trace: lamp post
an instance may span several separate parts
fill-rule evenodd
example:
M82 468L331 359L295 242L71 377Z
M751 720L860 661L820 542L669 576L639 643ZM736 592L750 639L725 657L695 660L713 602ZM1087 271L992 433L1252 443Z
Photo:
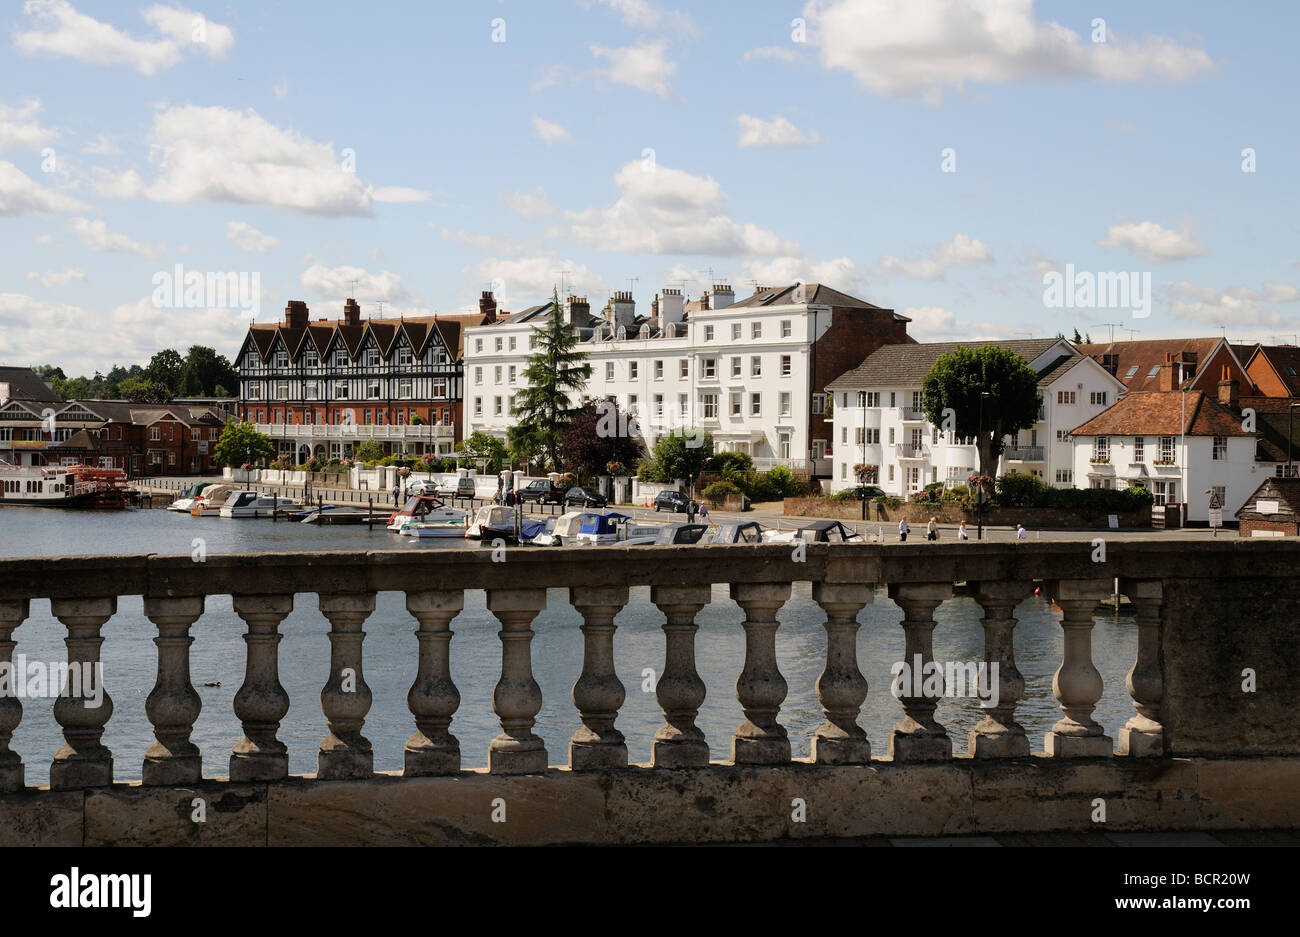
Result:
M982 483L977 481L977 540L982 540L982 517L987 494ZM977 438L977 461L979 461L983 439L983 407L984 399L991 396L990 392L984 391L980 393L979 412L979 434ZM983 476L982 465L977 468L977 479Z
M1287 462L1286 477L1293 477L1292 454L1292 447L1294 411L1300 404L1294 403L1290 403L1288 409L1288 428L1287 451Z

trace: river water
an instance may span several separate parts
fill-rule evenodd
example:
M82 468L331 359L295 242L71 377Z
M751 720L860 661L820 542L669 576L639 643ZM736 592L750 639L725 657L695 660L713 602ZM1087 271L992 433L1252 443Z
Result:
M194 517L158 509L130 509L124 512L79 512L9 506L0 511L0 556L143 553L190 554L195 537L203 537L208 553L351 549L482 549L459 541L414 541L378 530ZM140 596L120 597L117 614L103 627L104 680L115 707L103 738L114 754L117 779L139 779L144 750L154 741L143 707L156 675L155 626L143 616ZM399 593L380 593L375 613L365 622L364 673L374 697L364 732L373 744L376 770L400 770L404 743L414 728L405 698L417 670L416 624ZM204 706L192 737L203 753L205 776L226 776L230 750L242 736L231 702L244 677L245 627L226 596L212 596L193 630L192 675ZM278 735L288 746L292 773L314 773L318 743L327 734L318 698L329 667L328 621L319 613L315 595L297 595L294 610L281 625L280 678L292 702ZM486 610L484 592L469 591L463 612L452 622L451 667L463 701L452 723L466 767L485 767L489 740L500 731L490 703L500 667L499 622ZM566 764L568 740L580 723L570 692L582 665L581 616L568 605L567 590L550 590L547 608L533 623L533 668L544 699L535 730L546 742L550 764ZM636 587L630 603L616 618L615 663L628 695L616 724L626 734L631 760L648 762L653 733L664 722L650 685L663 666L662 615L649 600L649 588ZM731 734L744 719L733 688L744 661L743 613L720 583L698 618L697 659L709 693L698 717L715 761L728 759ZM824 614L812 600L809 583L795 583L791 600L778 612L777 652L789 689L779 720L788 728L795 758L808 756L810 735L823 719L814 689L825 655ZM1063 652L1059 618L1040 597L1030 597L1019 608L1014 653L1027 688L1016 714L1040 753L1044 734L1061 715L1050 684ZM860 718L876 756L885 755L888 733L903 711L890 692L890 664L903 658L902 611L881 590L859 615L859 664L871 687ZM1136 628L1131 614L1099 616L1093 634L1094 660L1106 687L1094 715L1112 738L1134 712L1123 682L1136 654ZM955 597L936 610L935 660L975 661L983 657L982 609L971 598ZM25 761L28 784L47 783L50 759L63 742L48 699L23 699L24 714L11 746ZM48 601L39 598L15 635L18 653L33 661L63 661L65 628L50 615ZM943 699L936 714L962 754L968 732L982 715L976 699Z

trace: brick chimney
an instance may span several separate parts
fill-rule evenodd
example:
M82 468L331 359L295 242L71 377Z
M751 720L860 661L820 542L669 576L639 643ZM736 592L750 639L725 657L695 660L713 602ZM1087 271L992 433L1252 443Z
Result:
M360 306L354 298L348 298L345 303L343 324L349 326L358 326L360 323Z
M719 310L731 305L734 301L734 292L732 288L729 284L714 284L710 294L710 306L712 309Z
M290 329L298 329L305 328L309 321L309 311L307 305L304 301L289 301L284 312L284 327Z
M1166 353L1165 362L1160 366L1159 383L1159 390L1163 392L1168 392L1176 389L1176 383L1174 375L1175 364L1171 353Z
M568 324L572 327L588 327L590 318L590 307L587 297L576 297L571 295L566 298L564 305Z
M708 291L704 291L701 295L700 300L700 311L706 311L710 309L710 297Z
M1239 405L1239 382L1231 377L1229 366L1224 365L1221 374L1221 379L1218 384L1218 403L1230 409L1236 410Z
M497 317L497 306L492 290L482 291L479 303L479 308L483 318L482 324L489 324L495 322Z

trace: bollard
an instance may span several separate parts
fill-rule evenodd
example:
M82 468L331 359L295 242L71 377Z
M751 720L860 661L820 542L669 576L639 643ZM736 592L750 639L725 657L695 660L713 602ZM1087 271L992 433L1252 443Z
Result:
M369 531L373 531L373 497L368 497L368 512L367 523Z

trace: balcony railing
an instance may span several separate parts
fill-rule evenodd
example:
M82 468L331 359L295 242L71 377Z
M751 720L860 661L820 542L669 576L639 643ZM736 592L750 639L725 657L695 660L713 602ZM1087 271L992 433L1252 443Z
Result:
M260 423L255 425L256 430L274 438L349 439L399 439L416 441L421 440L454 438L454 426L450 425L359 424L274 424Z
M25 785L23 759L8 746L25 715L49 719L50 709L0 696L0 804L6 816L33 815L5 842L55 826L91 840L196 842L249 829L260 843L334 822L341 837L391 835L391 841L422 842L477 810L491 838L519 837L554 810L555 841L580 835L619 840L683 835L717 838L755 824L767 831L752 784L773 784L782 824L772 838L833 830L925 822L889 809L911 788L942 799L933 834L1036 821L1035 829L1091 829L1091 791L1123 790L1123 826L1267 828L1294 824L1300 743L1293 716L1300 703L1297 681L1281 679L1247 695L1214 689L1239 683L1242 662L1294 661L1300 649L1290 610L1300 598L1300 542L1182 542L1109 540L1102 562L1086 539L1078 542L782 545L511 550L506 563L492 549L0 559L0 663L47 651L49 634L16 637L37 598L65 628L68 672L95 668L105 639L142 648L143 622L118 597L143 595L143 615L157 630L153 688L111 673L100 687L119 696L118 708L142 706L157 740L147 751L113 752L103 742L115 706L106 693L95 707L65 695L51 709L67 743L53 754L48 792ZM985 678L999 695L969 734L969 758L953 758L953 738L935 717L945 682L916 677L894 702L880 686L871 690L900 716L881 760L858 723L869 688L858 666L858 617L879 585L901 612L903 661L932 665L934 630L982 626ZM243 738L229 750L203 752L190 740L202 706L191 677L191 629L227 596L247 628L243 682L231 704ZM662 715L648 767L630 767L627 740L615 726L627 692L616 668L616 618L641 586L663 619L664 665L653 686ZM408 642L413 673L399 678L392 647L375 656L386 696L413 677L405 702L416 725L403 750L402 778L375 778L373 748L363 733L373 694L364 674L363 628L382 592L398 592L418 625L414 641L386 619L368 641ZM1062 713L1043 740L1043 758L1030 759L1032 742L1016 716L1028 689L1013 656L1016 609L1037 587L1061 614L1062 656L1051 687ZM709 767L710 746L696 720L708 691L696 668L697 614L717 598L720 582L744 615L738 630L709 617L709 652L744 655L734 691L745 719L730 738L732 775L655 770ZM791 741L781 721L788 675L811 684L814 672L778 643L779 613L804 582L825 615L824 669L814 683L825 721L811 735L811 758L792 772ZM1126 687L1137 713L1121 728L1092 718L1104 686L1093 660L1091 637L1097 603L1121 592L1131 600L1138 640ZM549 601L566 601L583 621L581 671L571 693L578 726L568 741L533 732L544 698L533 673L533 639L540 655L574 654L572 628L531 629ZM319 695L325 737L317 749L315 781L290 780L287 743L277 736L292 701L279 679L282 649L291 644L295 669L314 653L326 678ZM476 720L490 704L502 730L487 746L487 772L465 770L454 724L464 698ZM453 669L454 633L490 627L500 624L500 670L493 690L481 661ZM789 831L790 791L819 793L808 830ZM316 606L328 625L328 644L317 625L279 630L296 605ZM499 796L526 821L492 826L486 819ZM120 811L114 824L72 823L67 811ZM222 807L208 812L210 832L189 822L194 797ZM141 788L109 787L130 764L141 765ZM957 594L983 613L937 614ZM1037 791L1056 791L1047 812L1036 813ZM680 834L682 810L706 832ZM547 771L567 742L567 771ZM1080 758L1087 775L1061 774ZM1214 769L1198 788L1198 763ZM428 785L440 777L457 782L453 789ZM105 791L74 800L63 792Z
M906 407L901 407L899 410L901 419L905 422L923 422L927 419L923 410L918 408Z
M1031 446L1027 447L1015 447L1004 449L1004 459L1007 461L1030 462L1040 462L1044 461L1044 447L1040 446Z
M900 444L895 446L898 459L904 459L921 460L928 459L930 455L929 447L924 445L920 446L913 446L906 444Z

